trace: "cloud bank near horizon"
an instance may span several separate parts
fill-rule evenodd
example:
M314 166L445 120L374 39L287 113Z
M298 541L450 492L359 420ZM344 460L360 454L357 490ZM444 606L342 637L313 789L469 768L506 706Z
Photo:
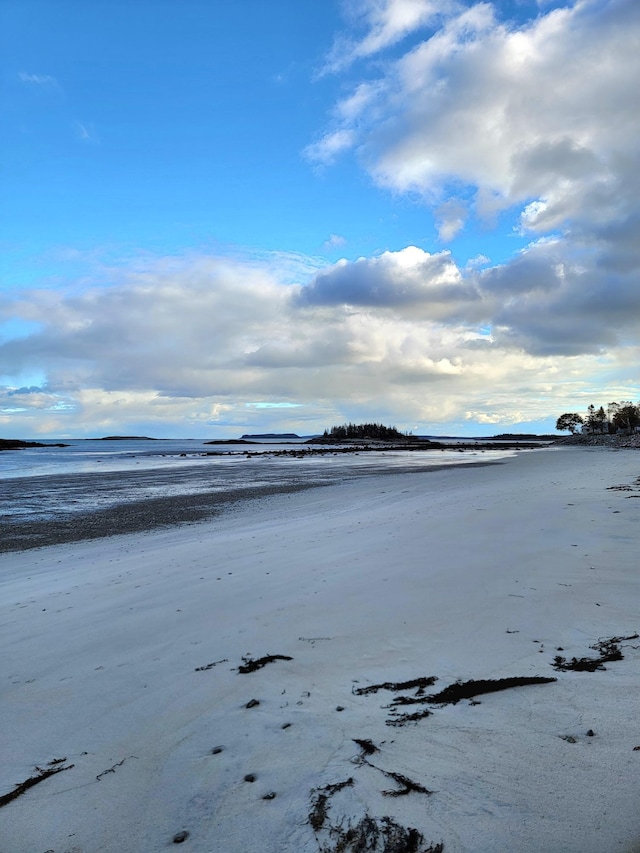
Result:
M637 354L635 347L616 349L625 328L631 336L639 315L619 304L602 303L605 292L575 290L571 272L565 288L539 288L538 272L557 265L553 245L535 246L505 268L459 269L446 251L433 256L414 246L353 262L343 261L316 273L306 285L289 283L290 269L285 261L280 278L274 264L217 257L166 258L148 262L146 268L111 270L111 281L74 289L29 291L1 299L1 312L29 322L31 331L0 343L0 361L13 376L47 376L40 385L6 386L0 400L4 423L19 423L25 434L37 413L40 432L55 435L83 429L93 433L123 424L187 425L202 435L218 425L228 430L284 421L308 432L347 418L385 418L409 428L415 423L475 422L508 424L545 418L589 391L588 375L604 362L624 376L625 362ZM617 333L602 318L605 307L616 322Z

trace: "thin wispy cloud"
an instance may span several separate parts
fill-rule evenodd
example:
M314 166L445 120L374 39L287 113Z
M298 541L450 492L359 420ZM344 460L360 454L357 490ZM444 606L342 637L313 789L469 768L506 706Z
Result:
M75 120L72 125L76 139L81 142L86 143L98 143L99 139L98 135L93 125L89 123L77 120Z
M58 81L51 75L22 72L18 72L18 78L23 84L36 86L56 88L60 88Z

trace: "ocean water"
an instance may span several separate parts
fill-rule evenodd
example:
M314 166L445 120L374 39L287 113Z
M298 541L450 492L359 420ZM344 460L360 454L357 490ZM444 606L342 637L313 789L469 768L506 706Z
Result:
M24 448L20 450L0 452L0 517L16 521L51 520L153 498L248 489L265 486L283 486L314 482L321 484L337 480L393 471L429 469L435 466L494 461L513 455L513 450L483 450L481 446L472 450L386 450L342 453L336 448L321 455L311 452L303 442L280 444L262 442L249 445L212 445L203 440L86 440L66 441L67 447Z

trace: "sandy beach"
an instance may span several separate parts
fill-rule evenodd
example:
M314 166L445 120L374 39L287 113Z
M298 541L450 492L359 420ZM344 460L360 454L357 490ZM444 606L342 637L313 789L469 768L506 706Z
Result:
M636 853L640 847L640 637L640 583L637 534L640 517L640 455L637 450L568 447L525 452L499 464L377 476L230 503L216 516L203 522L1 554L2 695L0 722L5 740L0 776L0 852L5 853L116 853L181 848L199 853L324 853L356 851L475 853Z

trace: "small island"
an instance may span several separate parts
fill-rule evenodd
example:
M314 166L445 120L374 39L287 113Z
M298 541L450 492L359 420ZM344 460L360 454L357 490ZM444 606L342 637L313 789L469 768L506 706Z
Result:
M0 439L0 451L15 450L27 448L66 447L70 445L60 443L44 443L32 441L28 441L13 439Z
M244 440L267 440L271 441L292 440L300 439L300 436L294 433L264 433L260 434L244 434L240 437Z
M354 424L350 423L338 426L334 426L329 430L325 429L323 435L309 439L307 443L314 444L361 442L383 442L387 444L406 444L418 442L422 444L433 444L427 439L419 439L409 434L403 433L395 428L376 423Z
M108 441L154 441L158 439L146 436L141 436L133 435L129 436L121 435L114 435L102 437L95 440Z

